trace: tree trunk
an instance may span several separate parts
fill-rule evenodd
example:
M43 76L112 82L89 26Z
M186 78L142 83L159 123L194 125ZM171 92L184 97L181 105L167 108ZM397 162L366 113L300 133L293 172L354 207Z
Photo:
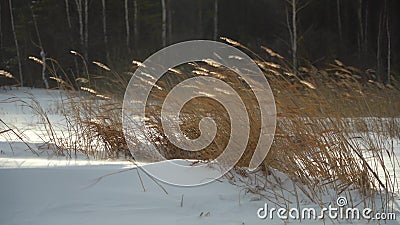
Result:
M362 0L359 0L359 5L357 15L358 15L359 25L359 32L358 49L360 62L364 51L364 41L365 39L364 35L365 35L364 31L363 14L362 16L363 9L362 11L363 7Z
M341 9L340 0L338 0L336 1L337 11L337 17L338 29L340 44L341 47L343 39L342 33L342 29L341 14Z
M168 11L167 20L167 25L168 23L167 28L168 34L167 39L168 39L170 43L172 39L172 14L171 5L169 1L167 4L167 13Z
M48 80L46 77L46 55L42 44L40 35L37 23L36 16L33 11L33 6L31 6L31 11L34 25L38 41L40 50L40 54L42 62L42 79L44 83L46 89L49 89L49 85Z
M67 19L68 27L71 28L72 26L70 17L69 4L69 0L65 0L65 7Z
M49 89L50 88L47 77L46 76L46 55L43 49L42 47L40 53L43 64L42 65L42 79L45 85L46 89Z
M3 47L3 35L2 28L1 23L2 25L1 15L0 18L0 51L2 51ZM0 60L2 60L2 54L0 54ZM1 11L1 2L0 4L0 13Z
M129 51L130 49L130 28L129 19L129 15L128 0L125 0L124 3L125 15L125 19L126 35L126 44Z
M108 46L108 38L107 31L106 8L106 4L105 0L102 0L102 10L103 32L104 42L106 54L106 59L109 64L110 61L110 56Z
M166 4L166 0L161 0L162 14L162 27L161 32L162 46L165 47L167 42L166 41L166 36L167 32L166 27L167 23L166 25L167 20L166 22L167 17Z
M377 47L377 76L380 82L388 82L388 74L390 74L390 56L391 58L390 51L390 33L388 29L388 20L387 5L387 1L385 0L385 2L384 6L380 9L380 13L378 26Z
M9 0L9 6L11 21L11 25L14 38L18 63L19 74L20 78L20 86L23 86L23 79L22 68L21 59L20 55L18 42L15 28L14 21L12 5L12 0Z
M82 0L75 0L76 5L78 14L79 28L80 39L80 43L82 48L84 47L84 37L83 28L84 30L83 23L83 15L82 4Z
M72 29L72 25L70 15L69 4L69 0L65 0L66 14L67 18L67 22L69 29L70 33L69 31L69 38L71 43L73 43L73 38L71 34ZM79 69L78 63L76 57L74 57L74 62L78 76L79 76L79 71L78 67Z
M85 22L85 26L84 24L85 30L85 38L84 55L86 60L88 60L88 32L89 34L88 29L89 29L88 24L88 15L89 17L88 10L88 1L90 0L84 0L84 8Z
M297 70L297 2L296 0L292 0L292 33L293 37L292 44L292 55L293 71L296 72Z
M138 11L137 0L133 0L134 13L133 17L134 15L134 22L133 20L134 25L133 23L134 28L133 33L134 31L133 37L134 35L134 40L133 44L135 48L137 43L138 37L138 25L137 21L138 15Z
M377 67L377 74L376 74L379 79L380 80L382 70L381 59L381 31L382 17L382 13L380 13L378 24L377 44L377 53L376 57Z
M389 84L391 81L391 46L391 40L389 24L389 13L387 10L386 15L386 22L387 40L387 83ZM386 7L387 2L385 0L385 5Z
M214 24L213 39L216 40L218 35L218 0L215 0L214 3L214 16L213 20Z
M369 5L367 0L365 4L364 17L364 41L363 46L364 44L363 54L366 58L368 51L368 22L369 22L368 18L369 16L368 11Z

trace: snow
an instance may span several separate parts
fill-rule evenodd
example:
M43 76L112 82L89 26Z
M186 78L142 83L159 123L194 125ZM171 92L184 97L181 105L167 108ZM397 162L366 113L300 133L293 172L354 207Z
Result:
M167 224L175 225L198 224L246 225L253 224L281 224L285 223L300 224L299 220L284 221L278 218L262 220L257 217L257 210L266 203L274 207L273 201L261 198L257 195L246 192L243 186L234 185L225 177L208 184L195 187L179 187L155 181L142 170L126 161L98 161L81 157L70 159L53 155L48 146L46 132L35 113L18 101L14 101L16 97L32 103L32 96L39 101L41 105L61 133L64 125L60 104L62 104L62 92L55 90L51 91L42 89L15 89L9 90L0 90L0 117L5 123L23 133L26 143L22 142L17 136L9 132L0 134L0 180L1 184L0 195L0 225L17 225L28 224L32 225L115 224L121 225L126 224ZM168 161L143 166L163 169L165 173L172 172L167 169ZM330 224L334 222L326 218L326 221L316 220L303 220L301 224L319 224L323 222ZM303 198L299 200L302 207L318 207ZM339 223L365 224L365 220L341 221ZM290 191L280 193L296 203L295 196L288 194ZM25 144L41 154L37 157ZM285 180L285 175L276 173L280 179ZM385 221L389 224L398 224L398 221ZM0 131L8 129L0 123ZM273 198L275 193L263 193ZM395 147L398 153L400 146L398 142ZM290 189L290 182L284 187ZM371 225L380 221L370 221ZM397 166L396 173L400 172ZM205 169L204 173L210 172ZM395 204L400 203L398 199Z
M113 165L99 166L71 167L53 168L0 170L0 178L3 190L0 195L2 207L0 213L0 224L131 224L182 224L241 224L245 222L249 224L260 223L255 215L256 208L262 204L254 202L248 202L239 207L238 200L238 191L229 184L216 182L209 185L193 188L182 188L165 185L168 195L163 191L147 176L142 174L145 190L141 186L137 173L133 171L112 175L93 185L95 179L103 175L121 170L121 166ZM210 212L209 216L200 217L201 212L205 213ZM180 206L183 194L183 207Z

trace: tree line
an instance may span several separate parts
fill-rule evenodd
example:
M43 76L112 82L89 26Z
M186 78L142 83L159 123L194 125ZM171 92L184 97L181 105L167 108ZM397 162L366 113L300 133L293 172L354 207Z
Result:
M400 2L395 0L355 0L351 1L339 0L197 0L68 0L62 1L48 0L0 0L0 68L12 72L23 86L49 87L53 84L48 81L46 67L33 62L28 57L33 56L57 70L53 61L46 60L47 56L56 59L66 69L69 76L78 77L82 62L69 53L73 50L89 61L102 61L122 71L127 69L131 60L142 60L163 47L180 41L196 39L211 39L216 40L220 37L228 37L238 41L262 55L261 46L266 46L285 56L295 72L299 66L309 63L319 65L337 59L365 70L372 69L377 80L388 84L392 77L398 74L400 62L398 54L400 49L399 36L399 20ZM11 81L1 79L0 84L10 84Z

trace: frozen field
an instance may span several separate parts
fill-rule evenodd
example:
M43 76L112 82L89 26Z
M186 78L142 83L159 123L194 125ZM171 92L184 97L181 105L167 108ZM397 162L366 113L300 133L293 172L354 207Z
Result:
M20 89L18 90L0 90L0 117L10 128L0 123L0 132L11 128L22 133L26 144L10 131L0 134L0 180L1 184L0 197L0 225L58 225L91 224L95 225L116 224L142 225L159 224L171 225L204 224L242 225L263 224L299 224L299 220L284 221L278 218L261 220L257 216L257 210L266 203L275 207L275 202L265 200L254 194L248 193L242 187L231 184L226 178L199 187L185 188L155 182L141 170L137 170L131 163L122 161L97 161L88 159L82 156L71 160L55 156L47 143L46 132L38 117L30 108L22 106L21 102L15 102L15 97L21 98L28 102L32 101L31 96L38 101L55 125L56 131L62 134L64 125L61 107L61 92L36 89ZM362 220L340 221L340 224L363 224L368 222L372 224L399 224L397 220L391 221ZM310 224L333 223L328 219L322 220L302 220L301 224ZM300 194L300 207L317 207ZM398 141L394 146L394 151L399 155L400 145ZM394 207L398 209L400 201L397 195ZM285 186L285 175L278 174ZM398 166L391 172L400 174ZM289 200L297 201L293 197L288 195ZM162 162L154 166L164 167ZM40 155L38 157L32 150Z

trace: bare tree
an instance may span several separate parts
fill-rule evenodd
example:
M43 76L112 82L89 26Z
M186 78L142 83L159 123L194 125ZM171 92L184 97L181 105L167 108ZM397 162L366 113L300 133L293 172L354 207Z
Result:
M65 0L65 7L67 19L68 27L70 28L72 27L70 15L69 4L69 0Z
M3 35L2 28L1 23L2 25L1 17L0 15L0 50L2 50L3 46ZM1 2L0 4L0 13L1 11Z
M130 32L129 15L129 9L128 0L125 0L124 3L125 15L125 19L126 35L126 44L128 49L130 49Z
M37 37L40 50L40 54L42 62L42 79L46 88L48 89L49 87L48 78L47 80L46 73L46 54L43 47L40 35L39 30L37 23L36 16L33 10L33 5L31 5L31 10L33 22L35 29Z
M358 51L360 56L361 56L364 50L365 33L364 31L363 14L363 1L361 0L359 0L358 6L359 5L357 13L359 22L359 32L358 47L359 51Z
M67 21L68 26L70 31L72 30L72 26L70 14L69 4L70 4L69 0L65 0L65 6ZM78 63L76 57L74 57L74 63L78 74L79 74ZM69 32L69 38L71 43L73 42L73 38L71 34L71 32Z
M202 0L198 0L198 21L197 19L198 25L197 23L198 33L199 37L202 37L203 35L203 15L202 4Z
M366 55L368 51L368 43L367 45L368 37L368 21L369 23L368 18L369 14L368 13L369 9L368 11L369 5L367 0L365 3L364 16L365 20L364 18L364 41L363 46L364 44L363 53L365 55Z
M377 43L377 52L376 56L377 68L377 75L379 79L381 75L382 62L381 61L381 42L382 24L382 15L383 13L381 12L379 17L378 26Z
M214 24L213 39L216 40L218 35L218 0L215 0L214 3L214 16L213 20Z
M297 54L298 44L298 29L297 25L298 21L298 13L303 9L308 6L309 2L303 2L301 5L299 0L286 0L290 7L290 10L286 8L286 13L287 25L289 33L290 39L291 48L292 56L292 60L293 72L295 73L297 72L298 62Z
M162 14L162 22L161 33L162 45L163 47L166 46L167 42L166 43L167 26L167 13L166 4L166 0L161 0Z
M84 32L83 17L82 0L75 0L76 7L77 9L79 25L79 26L80 43L83 48L84 44Z
M83 50L84 58L88 59L88 0L79 0L75 0L78 16L79 25L80 43L83 48Z
M389 25L389 16L388 9L387 0L385 0L384 4L380 10L379 20L378 24L377 45L377 53L376 57L377 65L377 73L379 81L384 82L390 82L391 62L391 41Z
M136 46L136 43L138 39L138 25L137 21L138 15L138 11L137 0L133 0L134 13L133 17L134 15L133 27L134 25L134 35L133 33L134 39L134 46Z
M391 47L391 39L389 23L389 12L387 12L386 19L387 42L387 83L390 83L391 81ZM385 5L387 8L387 3L385 0Z
M289 14L289 10L286 10L287 20L287 25L290 37L291 48L292 56L292 60L293 72L297 72L297 0L292 0L288 2L291 8L291 20Z
M14 40L16 48L17 58L18 62L18 66L20 78L20 85L23 86L23 80L22 67L20 55L18 42L16 32L14 23L14 19L12 5L12 0L9 0L9 6L11 21L11 25L14 38Z
M85 59L88 59L88 28L89 30L88 21L88 16L89 18L88 9L89 11L88 5L88 1L90 0L84 0L84 8L85 22L85 26L84 24L85 30L85 38L84 53Z
M104 45L105 43L106 57L107 61L110 62L110 56L108 46L108 37L107 32L106 9L106 4L105 0L102 0L102 13L103 29Z
M343 41L342 30L341 12L341 7L340 0L338 0L336 1L337 11L337 21L338 27L339 39L341 43Z

